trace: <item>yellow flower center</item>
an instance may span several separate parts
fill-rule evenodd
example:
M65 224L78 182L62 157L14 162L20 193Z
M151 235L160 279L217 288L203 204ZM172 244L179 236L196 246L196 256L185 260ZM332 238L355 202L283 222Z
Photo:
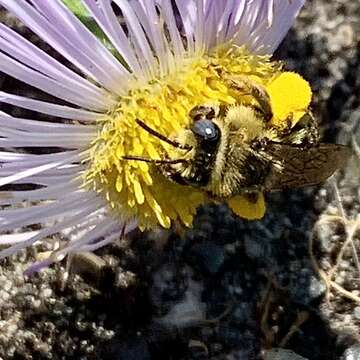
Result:
M169 152L168 145L150 134L136 123L138 119L165 136L171 137L190 124L189 111L196 105L213 103L231 105L239 102L248 103L254 100L245 95L241 98L224 83L224 74L231 76L246 76L268 89L275 119L278 124L290 114L303 112L309 106L311 91L306 82L294 73L282 73L280 64L270 61L269 57L263 56L251 55L241 48L232 47L225 49L218 49L211 54L197 58L184 59L181 69L162 78L152 80L145 84L136 84L128 94L120 99L118 105L99 120L99 132L93 143L84 182L86 186L102 194L107 201L112 211L123 219L137 218L140 228L150 228L159 224L166 228L170 227L172 220L178 220L191 227L193 216L198 206L206 201L206 196L199 190L193 187L176 184L165 178L154 165L139 161L124 160L122 156L140 156L152 159L162 159L165 152ZM229 202L235 212L247 218L260 218L264 212L263 197L259 196L256 202L244 200L239 196ZM280 98L286 94L285 106Z

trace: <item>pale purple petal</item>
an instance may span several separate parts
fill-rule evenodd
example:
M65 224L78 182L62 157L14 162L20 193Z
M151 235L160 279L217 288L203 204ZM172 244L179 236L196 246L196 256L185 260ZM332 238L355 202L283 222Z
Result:
M121 10L128 29L130 40L133 43L139 58L143 59L150 72L151 76L155 76L158 72L157 63L154 57L149 43L147 39L146 35L131 4L128 0L114 0L114 2Z
M27 232L10 234L0 235L0 246L5 246L18 243L22 243L32 237L36 236L39 232L40 231L29 231Z
M305 0L293 0L285 6L282 2L278 0L274 0L274 12L272 21L271 26L264 29L259 27L254 37L253 50L260 54L272 54L283 40L293 23L296 17L304 4Z
M220 44L227 42L232 42L240 46L245 46L252 52L260 54L271 54L276 48L282 40L288 31L298 13L304 4L305 0L186 0L175 0L180 14L181 20L190 48L193 40L195 41L195 49L201 49L204 45L206 49L210 49Z
M76 214L66 218L61 221L55 225L47 227L39 231L37 235L33 236L25 241L11 246L5 249L0 251L0 259L4 258L13 254L24 248L32 245L36 242L43 239L48 236L58 233L68 228L75 226L85 218L90 215L98 211L99 202L92 200L85 207L83 203L82 206L78 208Z
M197 9L196 4L194 0L175 0L179 13L182 26L185 33L186 38L188 47L188 52L189 50L192 54L195 50L195 34L194 36L195 31L196 17Z
M142 66L142 62L138 57L133 47L120 24L108 0L101 0L97 1L93 0L83 0L89 12L107 36L116 50L117 50L136 77L141 79L148 75L147 69Z
M2 102L16 106L34 111L41 113L50 115L62 118L83 121L97 121L103 114L95 112L85 110L81 109L77 109L66 106L51 103L29 98L7 93L0 91L0 102ZM102 109L106 110L107 108Z
M47 136L53 134L61 134L64 136L74 134L86 134L90 136L96 135L97 127L93 125L86 125L68 124L62 123L41 121L12 117L7 114L0 112L0 125L3 129L7 128L21 130L28 132L40 132Z
M13 205L21 203L25 201L40 201L59 200L63 198L65 193L66 194L76 193L81 186L81 182L79 179L75 179L68 183L62 183L38 189L32 190L25 190L0 192L0 205Z
M140 0L132 3L132 7L136 15L138 20L142 27L143 27L154 53L158 60L159 71L159 75L162 76L169 72L169 68L168 66L170 59L173 55L169 52L168 45L164 35L163 26L161 19L156 13L155 2L154 0Z
M41 38L80 69L84 73L106 88L116 93L123 94L126 92L127 81L129 74L111 54L89 30L69 11L58 0L37 2L38 10L23 0L12 1L0 0L0 4L16 15L17 17Z
M27 169L11 175L2 177L5 171L4 166L0 167L0 186L1 186L15 182L18 180L27 178L33 175L38 174L42 172L47 172L48 170L56 168L74 161L79 161L79 151L70 151L67 157L61 160L50 162L43 165L37 166L34 168Z
M263 55L267 54L271 55L276 49L287 33L306 0L260 0L245 4L242 14L237 14L238 20L231 18L228 33L228 37L234 41L239 46L245 45L251 52Z
M82 207L96 197L95 193L91 194L82 192L70 193L64 194L63 198L51 203L47 202L39 205L29 206L25 208L11 209L5 209L0 212L0 231L9 231L9 230L34 224L39 224L48 222L61 216L70 216L77 211L77 209Z
M5 73L26 83L67 101L76 105L92 110L98 111L105 105L93 103L76 91L73 90L67 86L43 74L28 67L8 56L0 52L0 69Z
M163 0L161 3L161 8L163 12L163 17L166 22L170 35L173 49L176 60L181 60L185 53L185 49L183 44L177 23L172 5L169 1Z
M109 93L91 83L66 67L41 50L30 42L19 35L13 30L2 24L0 24L0 50L1 50L20 61L24 64L61 83L71 89L80 93L89 100L101 105L105 108L108 104Z

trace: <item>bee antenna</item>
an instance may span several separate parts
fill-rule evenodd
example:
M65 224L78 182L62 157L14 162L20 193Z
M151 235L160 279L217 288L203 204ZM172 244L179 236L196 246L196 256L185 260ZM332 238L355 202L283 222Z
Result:
M122 159L125 160L131 160L140 161L157 164L171 164L186 163L189 161L185 159L154 159L138 156L123 156Z
M193 148L190 146L185 144L181 144L178 142L174 140L171 140L165 136L161 134L155 130L151 128L142 121L138 119L135 119L136 123L140 126L146 131L152 135L174 147L177 148L184 150L190 150Z

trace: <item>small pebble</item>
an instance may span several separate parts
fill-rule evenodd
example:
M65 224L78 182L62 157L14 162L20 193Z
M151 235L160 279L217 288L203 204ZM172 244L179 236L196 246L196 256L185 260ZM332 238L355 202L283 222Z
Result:
M283 349L277 348L279 349L272 349L266 352L264 359L265 360L309 360L289 350Z
M360 320L360 306L356 306L358 307L355 307L354 311L353 314L354 312L354 317L358 320Z
M360 360L360 344L357 344L347 349L344 353L341 359L342 360Z

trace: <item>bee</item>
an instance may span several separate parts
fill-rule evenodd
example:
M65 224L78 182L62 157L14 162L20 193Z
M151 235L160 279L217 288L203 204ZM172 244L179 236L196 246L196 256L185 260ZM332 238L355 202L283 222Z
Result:
M190 126L182 130L171 139L148 127L142 120L137 120L138 125L154 136L171 145L176 151L171 155L167 154L161 159L151 159L134 156L124 156L125 160L145 161L154 164L166 178L181 185L192 186L206 192L210 198L224 200L237 195L255 194L261 191L265 192L316 185L323 182L342 166L350 155L350 150L343 145L320 143L317 122L309 110L293 127L290 116L286 121L288 125L281 129L274 126L271 121L273 117L269 96L264 88L246 77L227 80L228 86L234 91L248 95L254 100L255 105L251 105L239 103L234 105L200 104L191 109L189 113Z

